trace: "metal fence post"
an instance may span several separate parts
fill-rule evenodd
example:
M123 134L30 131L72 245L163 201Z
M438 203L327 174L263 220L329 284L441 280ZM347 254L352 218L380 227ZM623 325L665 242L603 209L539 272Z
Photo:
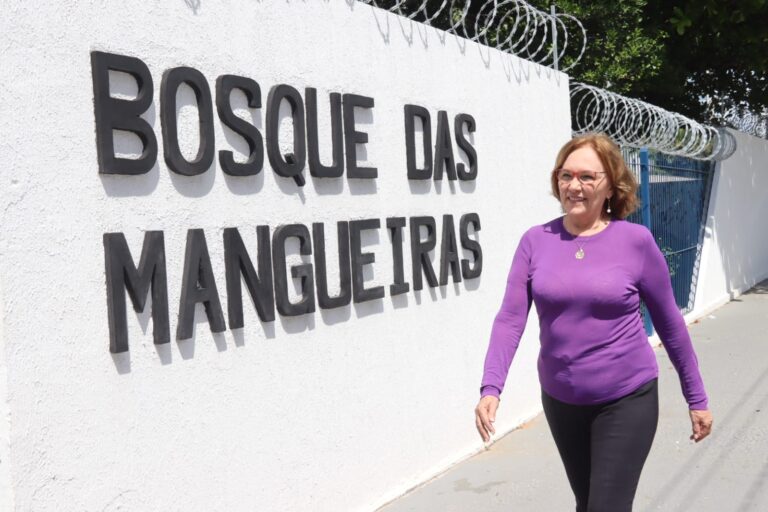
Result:
M640 186L641 204L642 224L651 230L650 192L650 170L648 148L640 148L640 175L641 181Z
M641 148L639 153L640 161L640 186L641 208L641 217L642 223L650 232L651 228L650 191L650 170L648 148ZM646 332L649 336L653 334L653 326L647 309L643 315L643 321Z
M553 3L550 7L551 18L552 34L553 61L553 67L555 71L559 70L558 48L557 45L557 31L556 12L556 8Z

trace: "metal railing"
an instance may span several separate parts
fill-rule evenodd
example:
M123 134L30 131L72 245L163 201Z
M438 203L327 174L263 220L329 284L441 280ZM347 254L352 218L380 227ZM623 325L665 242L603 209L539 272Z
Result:
M622 152L629 167L635 174L640 186L641 209L629 216L627 220L645 225L652 233L668 263L676 303L684 314L693 308L705 226L715 162L662 153L644 148L623 147ZM645 313L646 329L650 332L650 324Z

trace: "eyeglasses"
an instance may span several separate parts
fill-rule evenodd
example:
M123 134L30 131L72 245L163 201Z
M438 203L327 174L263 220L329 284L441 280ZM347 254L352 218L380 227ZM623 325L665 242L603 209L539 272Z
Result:
M555 172L557 178L560 183L569 184L576 178L582 185L593 187L597 185L602 178L600 177L607 172L599 171L583 170L579 171L575 171L564 169L556 169Z

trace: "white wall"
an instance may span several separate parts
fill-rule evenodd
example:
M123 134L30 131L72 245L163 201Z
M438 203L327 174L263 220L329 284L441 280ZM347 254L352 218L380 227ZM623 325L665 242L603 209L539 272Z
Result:
M744 292L768 276L768 230L764 224L768 216L768 141L736 131L730 131L736 138L738 146L735 155L719 164L714 177L700 265L694 308L688 318L699 317Z
M4 333L4 322L0 321L0 510L11 510L13 505L13 489L11 479L10 434L10 430L11 422L9 402L7 401L8 393L8 371ZM2 275L0 275L0 311L4 311L3 306L3 288Z
M451 37L357 2L89 2L61 1L9 3L0 22L4 43L1 93L6 110L0 130L0 187L3 191L0 227L1 341L5 346L0 368L7 373L7 389L0 385L11 418L8 437L0 407L0 446L9 436L12 467L8 474L6 456L0 462L0 504L19 511L103 510L107 511L370 510L481 447L472 419L490 326L499 304L513 250L524 229L558 216L558 205L546 192L556 149L570 136L567 76ZM325 222L329 248L336 242L332 227L340 220L395 216L460 214L478 212L485 270L478 280L298 317L261 325L246 298L245 329L212 336L199 306L195 338L155 348L149 314L128 313L131 352L112 356L108 349L103 232L123 231L136 259L145 230L164 230L168 274L171 332L175 332L186 231L204 228L224 308L226 299L221 236L223 227L238 227L251 248L257 224ZM90 61L92 49L140 57L151 69L155 87L155 104L146 117L160 135L158 99L162 72L182 64L201 70L212 87L218 74L241 74L260 82L263 98L275 83L318 87L323 138L328 139L327 93L350 92L375 97L376 107L360 121L371 136L363 155L380 170L375 182L309 179L303 190L266 168L256 179L226 177L217 165L193 179L170 173L162 158L162 139L157 166L138 178L98 175ZM469 113L478 121L474 139L480 170L476 184L413 184L406 179L402 108L414 102L431 110ZM533 319L512 370L497 424L500 432L510 429L540 410L535 365L537 330ZM370 286L392 282L389 235L365 237L365 248L376 254L376 263L365 271ZM180 130L188 155L196 149L194 99L189 89L181 90ZM216 119L216 149L244 150L245 144ZM115 90L130 97L133 81L115 76ZM131 138L119 138L116 147L129 153L137 148ZM335 268L335 253L329 249L329 267ZM293 245L290 263L301 261ZM263 111L253 113L263 127ZM406 247L406 277L411 271Z

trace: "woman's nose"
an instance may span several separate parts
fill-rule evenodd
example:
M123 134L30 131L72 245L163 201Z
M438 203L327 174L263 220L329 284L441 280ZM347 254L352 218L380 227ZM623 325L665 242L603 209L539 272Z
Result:
M580 181L576 178L573 178L568 184L567 190L571 190L576 191L580 191L583 187Z

